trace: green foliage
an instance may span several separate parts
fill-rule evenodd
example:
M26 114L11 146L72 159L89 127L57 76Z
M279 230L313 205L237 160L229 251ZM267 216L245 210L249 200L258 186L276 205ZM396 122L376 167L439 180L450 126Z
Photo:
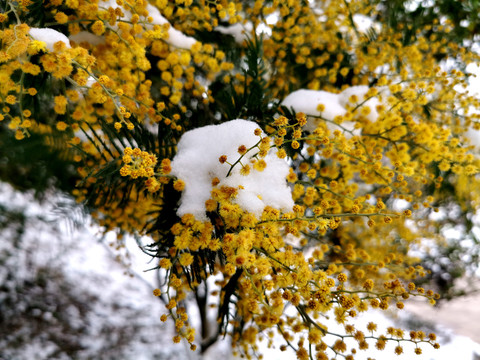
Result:
M248 39L245 51L245 59L242 68L244 80L240 87L242 90L241 94L236 90L233 82L225 84L220 77L213 83L211 87L213 95L216 100L215 105L222 114L223 119L235 119L240 118L258 122L261 126L271 122L276 109L275 101L265 78L267 71L263 60L262 37L255 36L253 39Z
M46 143L47 138L50 138L50 142L55 141L55 136L44 136L37 134L33 134L22 143L12 138L11 133L6 130L4 126L0 126L0 159L0 179L13 185L17 190L24 191L33 191L36 197L40 199L44 197L48 191L54 188L69 193L75 188L76 183L79 179L74 163L65 152L63 148L64 142L59 141L63 146L55 147L48 146Z
M426 32L427 37L433 35L463 46L469 46L473 40L474 42L480 33L480 20L478 16L480 5L479 1L475 0L455 1L457 0L439 0L432 2L415 2L400 0L395 0L391 1L378 1L381 10L381 16L378 20L381 22L385 22L393 29L403 32L403 41L404 45L412 43L423 32L426 25L438 23L443 24L447 18L452 24L452 31L445 31L445 29L432 28ZM443 58L443 54L437 54Z

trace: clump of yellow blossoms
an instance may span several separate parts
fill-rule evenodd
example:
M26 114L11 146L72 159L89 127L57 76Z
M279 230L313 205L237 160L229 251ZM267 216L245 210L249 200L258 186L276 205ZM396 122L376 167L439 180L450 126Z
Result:
M0 125L26 144L32 134L39 135L52 150L60 150L76 169L78 182L72 192L79 202L87 202L100 226L118 233L118 247L122 247L126 234L148 235L153 242L144 249L158 259L158 269L165 278L164 286L153 291L164 303L166 311L161 320L173 319L177 333L172 342L187 340L192 350L204 351L223 335L230 335L235 350L249 359L258 356L258 343L265 338L268 346L295 352L297 359L354 358L357 350L382 349L392 342L398 355L404 351L403 343L414 343L414 353L420 355L423 343L439 348L435 334L391 328L382 333L373 322L361 329L354 325L357 315L370 309L402 309L410 297L424 297L433 305L440 296L416 283L429 274L410 250L424 251L423 240L443 241L442 228L434 222L434 214L454 204L463 214L474 213L479 205L479 158L473 134L480 129L479 101L465 91L467 76L446 61L454 57L463 65L478 63L479 56L456 44L422 34L449 30L450 23L435 23L417 31L415 38L408 42L398 30L379 23L374 38L357 27L353 15L380 18L374 1L365 0L338 2L301 1L155 0L90 0L67 1L47 0L41 23L30 1L10 2L0 15ZM258 143L233 148L228 157L223 153L214 159L223 178L211 173L201 175L210 195L202 209L205 219L177 212L189 184L172 176L172 159L181 152L180 137L189 130L227 122L240 117L256 122ZM270 169L266 154L274 154L289 165L288 181L294 206L285 210L266 205L260 213L248 212L237 200L247 189L223 184L237 169L245 178ZM324 97L320 100L279 107L285 97L299 89ZM59 40L52 44L33 29L45 23L52 28ZM190 306L198 306L202 328L196 330L189 320ZM344 333L331 332L323 316L329 316L344 328ZM214 311L218 321L215 329L207 329L208 311ZM331 101L356 88L365 92L353 92L342 104ZM215 146L215 139L204 138L198 141ZM279 346L273 343L274 335L282 339ZM267 30L263 36L256 36L262 28Z
M123 176L129 176L134 179L141 177L152 177L154 174L154 168L157 163L157 160L155 155L150 154L146 151L142 151L138 148L133 149L129 147L124 149L124 155L122 159L125 164L120 170L120 174Z

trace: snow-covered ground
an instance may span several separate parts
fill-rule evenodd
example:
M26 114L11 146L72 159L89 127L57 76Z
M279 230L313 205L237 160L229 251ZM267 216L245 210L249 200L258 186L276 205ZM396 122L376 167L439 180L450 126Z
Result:
M8 185L0 183L0 210L7 208L11 213L25 214L24 223L17 223L18 218L0 211L0 222L3 227L0 231L0 360L47 359L136 359L140 360L163 359L176 359L186 353L185 348L171 346L172 325L159 322L159 318L163 311L163 304L152 295L153 284L147 276L131 277L125 267L115 259L116 255L98 235L98 228L88 225L88 220L72 206L72 201L56 194L41 205L30 196L18 193ZM135 268L144 270L149 266L146 259ZM82 225L76 226L72 219L77 219ZM61 214L69 210L69 215Z
M443 303L438 307L431 307L424 303L414 302L406 305L407 310L415 316L432 323L439 323L446 327L451 329L456 334L467 337L480 344L480 294L478 292L449 302ZM480 282L477 286L478 289L480 286ZM477 352L480 354L480 350Z

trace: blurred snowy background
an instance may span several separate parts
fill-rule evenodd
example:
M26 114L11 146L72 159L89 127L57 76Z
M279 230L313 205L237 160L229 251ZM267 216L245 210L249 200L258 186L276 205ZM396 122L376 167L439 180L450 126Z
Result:
M0 334L0 360L45 359L133 359L137 360L164 359L199 359L198 354L191 352L185 344L172 344L173 328L169 322L163 323L158 319L164 311L164 304L151 294L158 281L156 271L146 271L156 265L140 250L133 239L126 239L124 248L112 249L114 234L101 235L101 229L89 224L89 220L72 201L54 193L40 204L30 195L21 194L6 184L0 184ZM421 359L479 359L480 349L480 295L472 295L433 308L426 304L414 304L400 314L371 312L363 315L357 325L371 321L379 323L379 328L393 326L423 328L427 332L436 331L442 347L439 351L425 347ZM210 350L202 359L232 359L226 339ZM377 352L372 345L370 349L359 354L359 358L387 359L393 356L391 351ZM267 349L265 345L262 349L266 359L295 359L295 354ZM409 359L414 356L413 349L405 348L405 354L397 359Z

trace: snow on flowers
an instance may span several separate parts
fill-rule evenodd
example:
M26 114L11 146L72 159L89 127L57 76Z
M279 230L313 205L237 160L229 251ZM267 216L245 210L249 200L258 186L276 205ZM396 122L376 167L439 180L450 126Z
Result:
M63 34L53 29L47 28L30 28L29 33L31 37L35 40L44 42L47 50L51 52L54 51L54 45L58 42L64 43L66 48L71 48L70 43L68 38Z
M291 93L282 101L281 105L298 112L302 112L308 115L308 122L304 129L312 132L318 125L321 119L327 122L327 127L332 131L339 129L340 119L346 115L350 109L357 106L362 108L365 116L369 121L373 122L377 121L379 115L376 108L380 104L377 98L372 96L376 95L375 89L372 89L367 86L352 86L337 94L325 91L319 90L300 89ZM350 132L355 129L355 121L343 121L341 123L343 128Z
M185 185L177 213L180 217L186 214L192 214L199 220L207 220L205 202L211 198L212 181L218 182L217 187L225 186L238 189L237 194L233 200L241 209L260 216L264 208L268 206L282 210L290 211L294 204L291 195L291 191L286 182L286 177L289 172L289 167L286 161L276 156L276 150L269 150L262 154L262 143L269 145L269 140L255 122L238 119L217 125L211 125L189 131L182 136L178 144L178 151L172 162L172 169L171 174L184 181Z

